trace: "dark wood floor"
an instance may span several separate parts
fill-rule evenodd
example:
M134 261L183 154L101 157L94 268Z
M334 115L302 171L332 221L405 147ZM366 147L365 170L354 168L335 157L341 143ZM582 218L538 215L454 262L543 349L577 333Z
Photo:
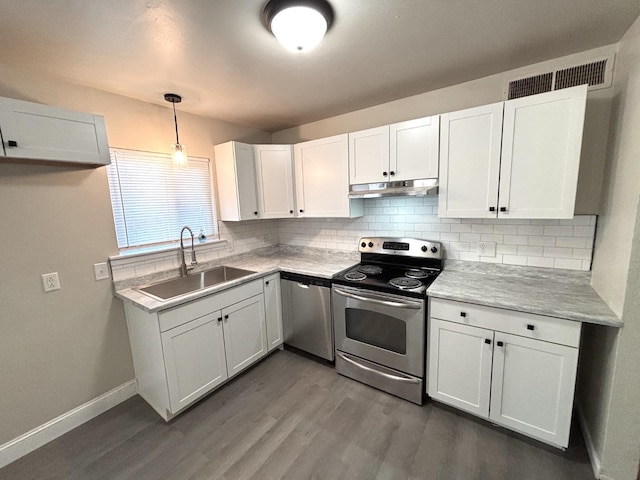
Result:
M430 402L420 407L340 376L331 368L287 351L279 351L167 425L140 397L135 397L0 470L0 479L172 479L437 479L582 480L594 478L582 440L575 426L570 448L563 452L509 433Z

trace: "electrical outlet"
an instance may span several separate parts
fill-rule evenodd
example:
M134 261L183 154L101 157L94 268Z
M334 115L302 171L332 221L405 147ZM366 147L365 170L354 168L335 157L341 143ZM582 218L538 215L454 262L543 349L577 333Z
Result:
M496 257L496 242L478 242L477 252L478 256L491 257Z
M98 263L94 264L94 268L95 278L97 280L107 279L110 278L108 266L106 262L100 262L102 263Z
M53 272L51 273L43 274L41 275L44 291L44 292L48 292L61 289L59 278L57 272Z

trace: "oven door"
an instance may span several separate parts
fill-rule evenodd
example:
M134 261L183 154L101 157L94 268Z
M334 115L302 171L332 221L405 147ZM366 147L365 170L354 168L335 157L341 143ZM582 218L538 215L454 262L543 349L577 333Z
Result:
M405 297L356 288L334 285L332 289L332 296L336 349L403 372L422 378L424 373L425 300Z

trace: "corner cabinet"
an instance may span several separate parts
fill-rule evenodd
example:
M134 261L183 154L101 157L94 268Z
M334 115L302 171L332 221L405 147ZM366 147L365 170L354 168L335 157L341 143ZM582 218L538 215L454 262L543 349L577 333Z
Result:
M259 218L287 218L295 216L294 190L292 145L254 145L254 150L257 178L258 204Z
M174 307L154 313L148 313L129 302L125 302L127 321L139 394L167 421L184 409L238 373L265 356L268 352L263 283L260 279Z
M68 110L40 104L7 98L0 98L0 135L2 139L2 147L0 155L8 158L64 162L93 165L97 166L110 164L110 160L105 123L102 116Z
M238 221L258 218L259 214L258 207L258 200L256 186L256 177L253 145L232 141L214 146L218 195L220 208L220 219L224 221Z
M356 132L349 134L349 170L350 184L361 184L410 180L438 177L439 116L431 116Z
M439 217L466 218L519 218L564 219L573 217L579 168L587 89L585 85L441 115Z
M362 199L349 199L349 158L348 135L344 134L331 137L295 144L294 148L297 215L301 217L358 217L364 214L364 204Z
M434 399L560 448L568 447L575 385L581 324L566 320L432 298L430 304L427 394Z

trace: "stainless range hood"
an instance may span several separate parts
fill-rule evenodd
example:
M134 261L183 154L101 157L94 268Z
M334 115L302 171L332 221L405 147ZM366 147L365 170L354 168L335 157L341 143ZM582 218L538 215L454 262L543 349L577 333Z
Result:
M428 179L424 179L401 181L381 183L361 184L350 185L349 198L373 198L397 196L419 196L436 195L438 192L438 179L432 178Z

